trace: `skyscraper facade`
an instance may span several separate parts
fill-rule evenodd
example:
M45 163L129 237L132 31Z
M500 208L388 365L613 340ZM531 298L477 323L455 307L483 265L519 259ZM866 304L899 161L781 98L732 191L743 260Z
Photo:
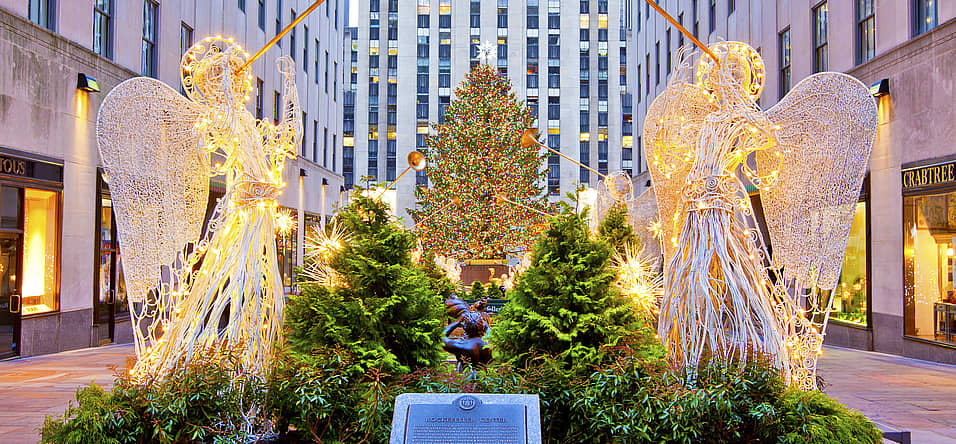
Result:
M506 0L486 1L419 0L414 4L390 0L369 0L367 10L362 10L352 34L350 90L354 92L354 103L345 108L345 154L346 159L345 181L347 185L392 182L406 166L405 156L413 150L427 151L426 139L432 124L443 122L445 109L454 99L455 87L479 61L479 45L493 45L491 64L511 80L514 93L527 103L537 117L537 129L545 144L605 174L619 169L631 170L633 158L626 43L630 41L627 23L629 0ZM552 153L542 167L548 169L544 192L558 200L581 185L596 187L600 177ZM397 215L412 223L404 210L415 207L414 188L428 185L427 170L414 176L407 175L394 185Z

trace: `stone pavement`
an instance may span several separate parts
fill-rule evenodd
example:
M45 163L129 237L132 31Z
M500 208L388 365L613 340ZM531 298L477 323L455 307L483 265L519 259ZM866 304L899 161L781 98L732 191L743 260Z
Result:
M956 366L932 363L892 355L831 347L826 347L818 363L818 374L823 376L825 383L824 391L848 406L859 410L871 420L901 430L912 431L912 444L956 444Z
M859 410L872 420L894 428L911 431L913 444L956 444L956 367L882 354L827 346L818 366L826 384L825 391L849 406ZM38 441L38 429L46 415L62 415L78 387L94 382L107 387L113 382L112 366L125 364L126 358L133 355L132 345L115 345L10 361L0 362L0 444L34 443Z
M113 381L113 371L110 367L115 365L124 366L126 358L135 354L130 344L100 347L0 362L0 443L6 444L37 443L39 439L38 429L47 415L59 416L63 414L75 394L76 389L92 382L107 387L111 386Z

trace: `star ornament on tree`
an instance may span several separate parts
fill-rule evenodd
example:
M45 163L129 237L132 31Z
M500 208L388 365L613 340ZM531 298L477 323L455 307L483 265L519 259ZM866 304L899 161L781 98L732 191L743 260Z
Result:
M489 65L489 66L495 63L497 57L496 52L496 45L491 42L486 40L484 43L478 46L478 54L477 58L480 64Z

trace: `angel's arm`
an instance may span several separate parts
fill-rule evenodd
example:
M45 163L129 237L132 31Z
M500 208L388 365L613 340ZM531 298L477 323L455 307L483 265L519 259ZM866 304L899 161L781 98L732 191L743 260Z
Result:
M282 115L281 119L277 124L274 131L271 135L270 145L288 150L288 155L295 156L295 148L301 141L302 130L301 113L298 94L295 82L295 64L289 57L285 56L278 59L278 72L283 76Z

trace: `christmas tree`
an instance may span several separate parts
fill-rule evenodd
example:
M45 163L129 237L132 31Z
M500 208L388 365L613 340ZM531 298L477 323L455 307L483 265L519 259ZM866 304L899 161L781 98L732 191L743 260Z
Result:
M536 146L521 148L520 135L535 123L532 113L512 93L509 81L486 64L474 69L456 90L456 100L451 103L446 113L444 123L433 125L435 133L427 138L430 188L421 187L416 190L419 208L409 212L418 223L417 230L425 250L444 256L460 258L498 258L530 249L546 224L545 217L536 211L545 210L545 198L542 193L544 155ZM498 196L520 204L509 203Z

